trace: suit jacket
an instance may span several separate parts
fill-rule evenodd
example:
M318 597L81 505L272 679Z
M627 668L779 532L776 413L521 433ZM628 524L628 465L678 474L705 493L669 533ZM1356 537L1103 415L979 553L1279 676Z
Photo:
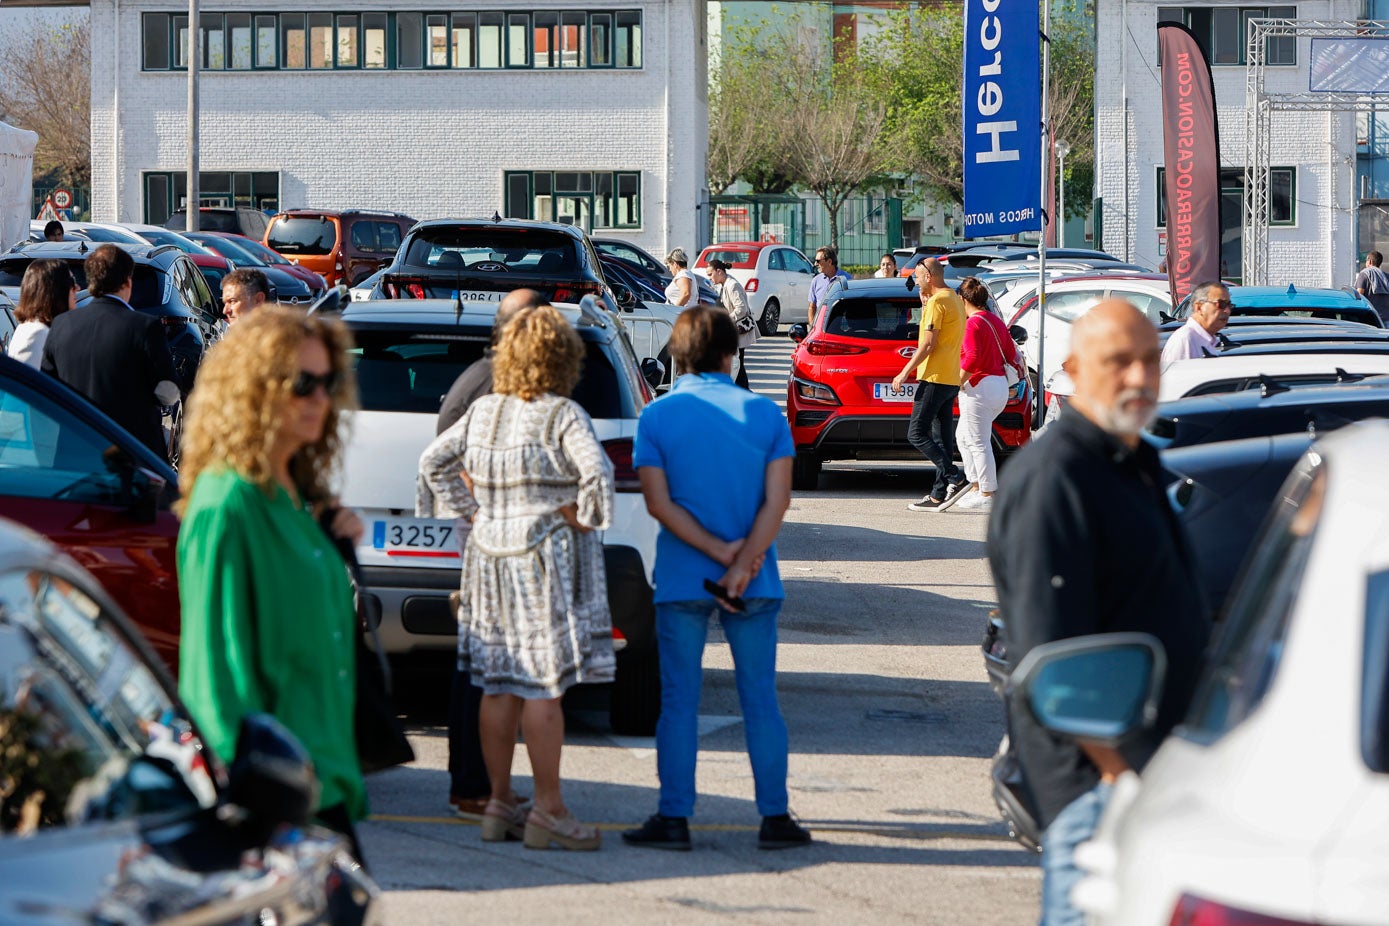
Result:
M164 331L158 319L133 310L115 298L100 295L81 308L58 315L53 322L44 349L41 368L81 394L158 455L167 460L168 450L162 426L161 413L154 392L160 380L178 381Z

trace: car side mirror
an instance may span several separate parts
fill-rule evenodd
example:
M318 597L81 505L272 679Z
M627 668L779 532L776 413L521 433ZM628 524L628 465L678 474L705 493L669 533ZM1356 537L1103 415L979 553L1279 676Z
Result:
M1160 318L1162 323L1167 323L1176 321L1175 317L1167 312L1160 310L1159 311Z
M797 323L790 326L789 331L789 336L794 342L799 343L805 340L808 335L808 326L804 323Z
M654 358L647 357L640 364L643 377L654 390L664 381L666 370L665 364Z
M619 307L625 311L631 311L635 308L638 301L635 295L628 287L619 284L612 287L614 295Z
M1009 334L1016 344L1021 345L1026 343L1028 339L1028 333L1026 329L1019 325L1013 325L1009 327Z
M115 476L119 482L118 494L121 501L126 507L126 512L135 522L148 524L155 523L161 500L167 490L167 482L162 476L136 465L135 459L119 447L112 445L103 452L103 464L108 472Z
M227 796L231 803L245 812L248 824L260 834L267 835L282 825L303 826L309 822L319 795L319 786L310 757L301 743L285 726L269 714L248 714L242 721L236 745L235 757L229 769Z
M1154 724L1167 664L1162 643L1150 635L1138 633L1112 633L1069 638L1037 646L1028 652L1009 677L1006 694L1011 699L1021 698L1040 726L1057 735L1105 747L1116 747L1134 734Z
M326 290L307 310L309 314L322 313L340 313L351 300L350 292L347 287L340 284Z

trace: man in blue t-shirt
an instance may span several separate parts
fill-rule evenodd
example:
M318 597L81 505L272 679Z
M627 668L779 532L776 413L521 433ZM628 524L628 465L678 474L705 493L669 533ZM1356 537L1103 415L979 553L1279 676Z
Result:
M816 250L813 262L818 271L812 280L809 293L809 327L813 330L817 312L827 304L827 294L832 284L836 279L851 280L850 274L838 268L837 259L837 249L827 245Z
M789 504L794 444L784 415L772 401L734 385L729 372L739 344L737 330L725 311L699 306L680 313L668 344L680 375L668 394L645 408L638 425L634 457L648 510L661 524L655 567L656 627L662 681L661 712L656 731L660 793L659 810L640 827L623 833L624 842L640 847L689 850L688 820L696 801L697 712L702 685L702 658L710 615L718 613L732 654L761 823L758 848L774 849L805 845L812 837L788 815L787 772L788 736L775 691L777 620L784 595L773 544Z

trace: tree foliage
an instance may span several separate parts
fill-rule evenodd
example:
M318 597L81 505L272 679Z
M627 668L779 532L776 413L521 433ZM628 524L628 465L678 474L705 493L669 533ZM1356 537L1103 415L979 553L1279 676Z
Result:
M84 186L90 183L91 166L90 129L90 34L87 20L58 24L33 25L24 35L7 37L5 54L0 55L0 119L39 134L35 156L35 174L52 173L64 182Z
M853 47L804 27L795 15L735 31L724 40L721 60L711 62L710 184L720 192L739 179L752 184L755 192L780 192L793 186L813 191L831 211L832 235L836 230L837 205L859 190L884 186L891 177L916 176L939 201L963 203L962 84L964 25L960 6L943 5L906 9L889 15L885 26ZM1054 15L1051 32L1050 106L1055 137L1065 139L1072 147L1067 159L1067 213L1082 214L1089 205L1093 173L1093 43L1083 15Z

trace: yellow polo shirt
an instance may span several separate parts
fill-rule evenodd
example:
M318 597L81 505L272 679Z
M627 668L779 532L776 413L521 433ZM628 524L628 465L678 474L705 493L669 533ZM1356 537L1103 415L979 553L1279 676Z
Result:
M923 351L923 339L928 330L936 331L934 348L916 368L918 381L957 386L961 383L960 359L966 316L963 300L952 290L942 289L929 297L922 311L918 344L918 355Z

